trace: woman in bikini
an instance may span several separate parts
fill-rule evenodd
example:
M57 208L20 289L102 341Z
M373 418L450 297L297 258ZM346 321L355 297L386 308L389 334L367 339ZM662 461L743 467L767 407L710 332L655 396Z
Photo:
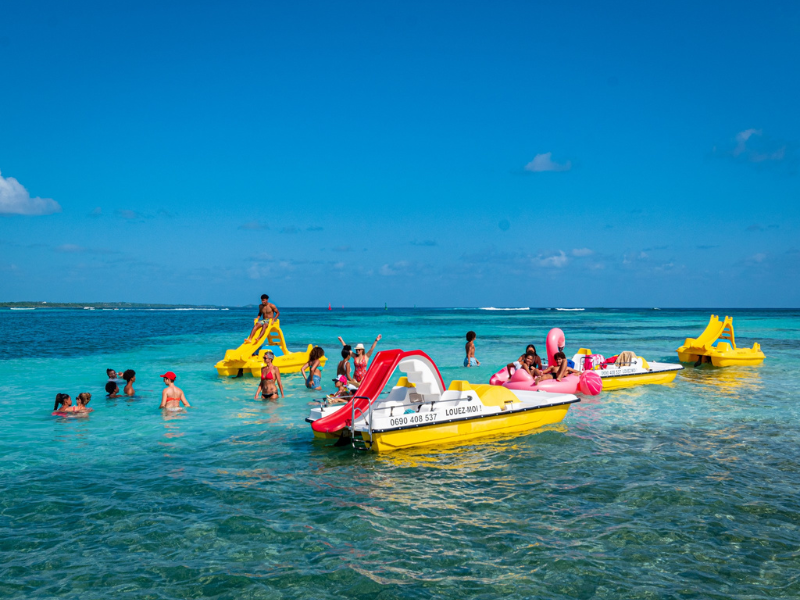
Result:
M191 407L185 397L184 391L173 384L176 378L175 372L170 371L161 376L166 386L162 393L162 400L159 408L163 409L165 408L170 411L178 411L182 402L187 408Z
M257 390L254 399L257 399L260 393L263 400L271 400L279 398L278 390L280 390L280 397L284 397L284 392L281 381L279 369L273 364L274 356L274 352L266 351L263 357L264 365L261 371L261 379Z
M382 339L382 335L378 335L372 345L368 352L365 353L365 348L363 344L359 343L356 347L353 357L355 369L353 377L357 383L361 383L366 374L369 360L376 347L377 343ZM344 347L346 345L341 336L339 340Z

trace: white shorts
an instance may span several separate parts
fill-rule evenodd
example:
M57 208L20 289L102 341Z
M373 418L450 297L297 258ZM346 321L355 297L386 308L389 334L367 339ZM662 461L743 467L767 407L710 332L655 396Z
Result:
M515 361L513 364L514 368L518 370L522 368L521 364L519 361Z

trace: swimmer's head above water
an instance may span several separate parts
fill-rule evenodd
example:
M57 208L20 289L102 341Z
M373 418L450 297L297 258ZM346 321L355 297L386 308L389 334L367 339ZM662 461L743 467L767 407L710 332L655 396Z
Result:
M113 381L108 381L105 387L105 389L106 393L110 396L112 396L116 394L119 390L119 388L117 384Z
M113 369L107 369L107 375L110 380L112 380L117 378L117 372Z
M71 406L72 402L71 397L67 394L61 393L57 393L55 400L54 411L59 410L59 406L60 407L66 408Z
M166 373L161 376L160 377L165 381L163 382L167 385L173 384L177 377L175 373L171 371L167 371Z
M130 369L128 369L122 374L122 378L127 382L130 383L135 381L135 378L136 374L134 370Z
M77 406L85 408L91 400L91 394L86 392L80 393L77 397Z

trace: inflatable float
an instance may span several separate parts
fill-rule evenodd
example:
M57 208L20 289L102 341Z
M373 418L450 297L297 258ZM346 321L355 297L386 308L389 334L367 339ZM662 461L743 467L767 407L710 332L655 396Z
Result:
M686 338L684 345L677 349L679 361L684 363L693 362L698 365L709 361L716 367L737 366L750 366L762 364L766 355L761 351L759 343L754 343L751 348L737 348L736 344L732 317L726 316L724 320L720 321L717 315L712 314L705 330L698 338ZM702 357L709 357L704 361Z
M509 377L508 369L504 367L490 378L490 384L501 386L514 390L526 390L573 394L579 392L588 395L598 395L603 387L603 382L600 376L591 371L578 375L572 374L565 377L559 381L551 378L537 383L531 375L523 369L518 369ZM565 336L562 330L554 327L547 335L546 344L548 365L553 365L557 363L554 357L557 352L562 352L565 346Z
M250 342L246 342L236 349L227 350L224 358L215 365L220 376L239 376L247 372L251 373L254 377L260 377L263 364L263 356L265 352L272 351L275 356L273 364L278 367L281 374L300 372L301 366L308 362L310 353L314 346L310 343L305 351L293 352L288 350L283 332L280 327L280 322L277 318L260 336ZM321 368L325 365L327 359L323 356L320 361ZM255 319L254 323L259 320Z
M500 386L471 384L465 381L453 381L446 389L438 368L428 356L420 350L406 351L397 349L381 351L375 356L355 396L345 405L331 405L321 399L319 407L312 408L307 420L317 438L349 440L353 447L381 452L424 446L433 446L470 441L489 436L522 433L564 420L570 405L581 400L571 394L539 392L532 390L512 390ZM380 396L396 369L405 374L385 397Z

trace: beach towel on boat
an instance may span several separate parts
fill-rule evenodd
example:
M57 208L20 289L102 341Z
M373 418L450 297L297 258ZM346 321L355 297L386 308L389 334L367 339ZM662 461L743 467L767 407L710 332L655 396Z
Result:
M616 367L631 366L637 358L635 353L631 351L624 351L619 354L615 363Z

